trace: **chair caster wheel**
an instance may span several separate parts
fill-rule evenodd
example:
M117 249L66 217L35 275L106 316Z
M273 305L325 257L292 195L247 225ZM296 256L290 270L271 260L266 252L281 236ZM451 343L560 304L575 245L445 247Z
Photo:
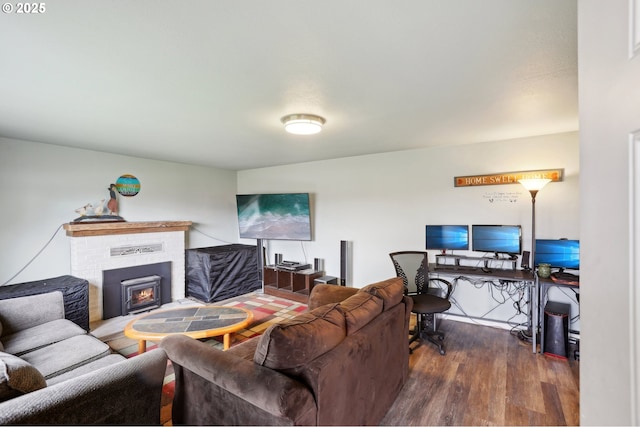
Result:
M446 353L444 349L440 349L439 351L440 355L444 356Z

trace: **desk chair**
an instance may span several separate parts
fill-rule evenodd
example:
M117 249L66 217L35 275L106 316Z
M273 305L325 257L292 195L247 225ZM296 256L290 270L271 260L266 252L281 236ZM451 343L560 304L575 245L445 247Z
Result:
M405 294L413 299L413 305L412 312L416 313L417 319L416 326L409 341L409 345L418 339L427 340L437 346L441 355L445 355L444 342L445 334L436 328L436 314L447 311L451 306L449 299L452 289L451 283L443 279L437 278L429 278L428 269L428 259L427 252L421 251L402 251L389 254L394 265L397 277L402 277L405 288ZM410 346L410 352L414 351Z

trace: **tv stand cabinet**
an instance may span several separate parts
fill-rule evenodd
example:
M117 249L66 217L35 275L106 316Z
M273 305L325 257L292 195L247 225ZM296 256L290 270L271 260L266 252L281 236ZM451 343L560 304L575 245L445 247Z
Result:
M314 279L324 276L324 271L318 271L311 269L296 271L292 271L279 269L274 266L265 266L263 271L264 289L264 293L270 295L292 300L301 303L307 304L309 295L314 285Z

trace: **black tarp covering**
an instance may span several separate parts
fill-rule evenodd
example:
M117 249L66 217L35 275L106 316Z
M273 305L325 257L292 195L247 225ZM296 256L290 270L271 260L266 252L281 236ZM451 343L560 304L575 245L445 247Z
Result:
M54 291L61 291L63 295L65 318L75 323L89 332L89 285L87 280L68 275L48 279L5 286L0 286L0 299L6 299L46 293ZM38 307L34 307L33 310L38 310Z
M248 293L262 288L258 272L257 246L236 244L211 247L186 249L185 276L186 295L206 303L219 301Z

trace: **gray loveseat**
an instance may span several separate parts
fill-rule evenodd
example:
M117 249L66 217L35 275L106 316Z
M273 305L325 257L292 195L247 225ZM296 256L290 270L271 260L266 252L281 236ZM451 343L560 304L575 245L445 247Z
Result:
M108 345L88 333L78 325L64 318L64 306L62 292L57 291L43 294L0 300L0 424L159 424L161 392L167 361L164 351L158 349L130 359L112 353Z
M175 372L176 387L173 404L173 424L208 425L375 425L379 423L395 400L408 377L408 336L412 300L404 295L403 279L394 278L358 289L324 284L316 285L310 294L307 312L269 327L263 334L223 351L185 336L169 336L160 343L172 362Z

